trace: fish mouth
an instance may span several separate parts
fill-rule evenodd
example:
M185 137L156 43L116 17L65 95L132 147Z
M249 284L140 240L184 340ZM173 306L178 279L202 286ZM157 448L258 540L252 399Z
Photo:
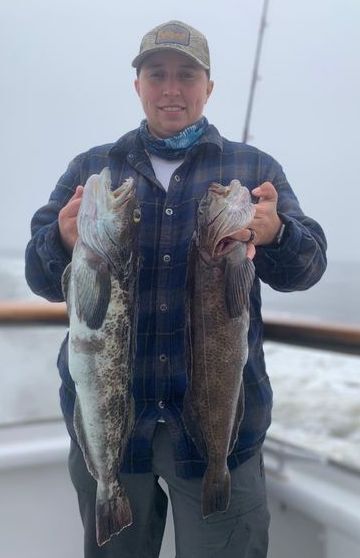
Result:
M233 237L243 229L247 227L254 215L254 209L250 202L250 197L249 192L246 188L242 187L239 181L234 180L227 186L222 186L217 183L212 183L209 188L208 196L210 196L210 200L206 212L209 217L212 213L212 218L207 220L207 244L210 249L208 252L214 258L219 258L227 255L237 247L245 242Z
M226 207L223 207L214 217L209 223L209 231L213 230L212 234L210 234L212 247L211 254L213 258L219 258L223 257L229 253L243 241L242 241L232 236L241 231L242 227L231 228L231 224L222 221L223 214L226 213Z
M127 196L123 196L123 197L117 199L117 207L120 208L121 208L125 206L133 199L133 197L130 192Z
M236 239L229 235L226 235L217 241L215 245L213 250L213 254L212 254L214 258L218 258L223 257L232 251L235 247L239 245L242 241ZM235 231L232 233L235 234Z
M128 179L117 189L112 192L113 196L116 201L117 208L121 208L127 205L134 197L134 193L135 189L133 179Z

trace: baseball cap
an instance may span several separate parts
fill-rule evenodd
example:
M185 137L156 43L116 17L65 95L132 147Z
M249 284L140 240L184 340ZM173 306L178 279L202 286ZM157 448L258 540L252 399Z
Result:
M141 42L139 53L132 62L132 67L139 68L146 57L151 54L165 50L174 50L189 57L200 65L206 70L210 70L210 58L207 40L204 35L194 28L180 21L174 20L160 25L145 34Z

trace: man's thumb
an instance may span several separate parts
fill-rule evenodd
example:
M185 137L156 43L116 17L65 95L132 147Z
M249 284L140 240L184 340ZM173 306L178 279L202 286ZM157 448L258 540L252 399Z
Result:
M82 185L78 185L76 188L75 192L73 196L73 198L80 198L82 196L84 188Z
M253 190L252 189L252 194L260 198L259 201L266 200L270 201L275 200L277 200L277 193L275 188L271 182L264 182L259 186Z

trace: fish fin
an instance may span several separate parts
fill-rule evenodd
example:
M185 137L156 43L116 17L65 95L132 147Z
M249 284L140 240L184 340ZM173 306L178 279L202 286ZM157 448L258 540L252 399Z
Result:
M225 512L228 508L230 502L231 492L231 479L229 470L227 466L220 471L216 470L213 464L209 463L204 475L202 485L202 511L203 519L217 512Z
M249 309L249 295L255 276L255 268L253 262L249 258L245 258L239 263L234 263L228 258L226 262L225 275L225 300L227 309L230 317L235 318L241 316L244 308Z
M78 444L80 447L87 467L89 472L94 479L98 480L98 475L95 467L91 458L91 455L88 449L86 434L83 424L83 422L79 400L77 395L75 399L74 412L74 416L73 420L74 424L74 428L76 433Z
M71 272L71 261L66 267L62 275L61 280L61 285L64 298L67 304L68 304L69 291ZM69 304L68 307L69 309Z
M127 436L130 436L132 432L134 426L135 420L135 401L133 395L131 395L129 401L129 409L127 414L127 418L126 429Z
M191 399L190 390L188 389L185 394L184 398L183 411L183 420L187 431L190 437L193 441L200 455L205 459L207 458L207 448L205 440L202 432L200 426L200 422L197 417L193 407L191 403Z
M127 496L122 486L118 484L112 486L111 498L107 498L108 492L99 481L97 489L95 514L96 512L96 535L97 543L99 547L105 544L114 535L118 534L125 528L131 525L133 520L130 504Z
M120 445L118 456L120 466L122 463L123 459L127 446L127 441L128 441L134 426L135 420L135 402L133 396L131 395L128 401L128 411L123 418L125 422L123 430L122 441Z
M188 434L193 441L200 455L206 460L207 455L207 446L203 434L201 430L199 421L192 404L191 388L193 365L193 330L191 320L191 302L194 296L195 274L195 269L198 252L196 241L197 235L194 233L191 240L188 255L188 261L186 283L186 332L185 345L187 368L187 372L188 386L184 397L183 410L183 421Z
M190 241L187 260L188 260L187 270L186 283L186 287L188 292L192 291L194 285L195 273L195 265L197 253L198 252L196 244L196 239L197 237L196 232L194 232Z
M108 265L102 260L94 256L96 263L92 262L92 268L88 265L80 265L73 269L75 290L75 302L76 312L79 319L85 321L87 325L90 329L99 329L103 323L106 315L111 294L111 279Z
M244 386L243 381L241 383L239 396L235 418L229 446L229 455L233 450L238 437L238 431L244 415L245 405L245 397Z
M191 307L194 296L195 275L196 253L197 252L196 245L196 234L194 233L190 243L188 254L188 260L186 280L185 312L186 327L185 340L185 351L187 366L187 370L188 382L191 383L193 363L193 339L191 323Z

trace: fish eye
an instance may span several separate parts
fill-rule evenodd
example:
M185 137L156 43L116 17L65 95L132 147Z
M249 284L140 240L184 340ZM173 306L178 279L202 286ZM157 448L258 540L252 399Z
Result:
M134 223L139 223L141 219L141 210L139 208L135 208L133 212L133 219Z

